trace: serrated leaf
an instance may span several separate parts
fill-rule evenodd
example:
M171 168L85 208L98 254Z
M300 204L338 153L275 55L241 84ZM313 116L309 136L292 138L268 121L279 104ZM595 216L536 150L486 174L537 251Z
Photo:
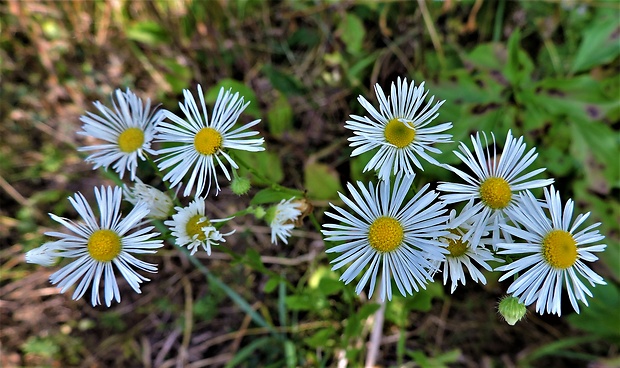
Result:
M230 89L232 90L233 94L238 92L244 99L245 102L251 102L244 111L244 113L255 118L261 118L261 113L256 95L252 89L243 83L239 81L231 79L224 79L219 81L216 85L208 89L205 95L205 99L206 103L211 104L215 103L220 90L222 87L226 91Z
M327 165L319 163L310 163L305 166L304 171L304 184L307 190L308 198L323 200L337 198L337 192L342 190L338 173Z

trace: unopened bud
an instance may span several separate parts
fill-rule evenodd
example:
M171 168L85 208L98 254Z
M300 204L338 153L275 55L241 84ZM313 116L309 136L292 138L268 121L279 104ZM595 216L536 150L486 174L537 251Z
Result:
M513 296L506 296L502 298L498 306L498 310L500 314L505 320L509 325L514 325L524 317L526 313L526 306L520 302L518 298Z

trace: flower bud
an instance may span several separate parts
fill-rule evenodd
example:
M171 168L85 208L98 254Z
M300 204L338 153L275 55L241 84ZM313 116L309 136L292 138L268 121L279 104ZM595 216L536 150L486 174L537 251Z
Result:
M230 185L231 189L234 194L239 195L239 196L244 195L248 192L251 187L251 182L248 178L244 177L240 177L235 175Z
M498 310L500 314L505 320L509 325L514 325L525 316L527 310L525 305L519 301L518 297L510 296L506 296L502 298L498 306Z

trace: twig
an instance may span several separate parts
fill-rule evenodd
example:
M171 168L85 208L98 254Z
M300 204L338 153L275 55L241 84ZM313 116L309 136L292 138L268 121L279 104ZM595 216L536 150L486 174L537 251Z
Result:
M445 59L442 47L440 41L429 12L426 4L425 0L418 0L418 2L424 21L429 33L431 40L436 51L437 51L439 63L443 66L445 66Z

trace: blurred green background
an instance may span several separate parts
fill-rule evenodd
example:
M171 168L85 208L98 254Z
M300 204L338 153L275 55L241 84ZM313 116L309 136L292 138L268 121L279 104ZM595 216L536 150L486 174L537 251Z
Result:
M462 367L499 367L620 366L620 317L620 202L620 4L616 1L271 1L24 1L8 0L0 4L1 45L0 136L0 366L166 367L253 366L277 367L362 366L372 319L378 305L361 301L329 268L321 237L309 221L295 232L288 246L270 246L269 228L248 217L233 220L237 232L226 245L232 252L215 251L211 258L201 255L202 269L169 246L151 259L161 269L137 296L124 285L122 303L107 309L61 295L46 281L53 270L23 263L23 253L47 241L42 233L56 227L47 212L73 218L77 216L65 198L78 190L91 197L93 186L112 182L86 164L74 148L90 142L75 135L80 127L79 117L98 99L107 104L112 90L126 87L168 109L175 110L184 87L194 89L199 82L212 95L221 86L231 86L252 102L243 119L262 118L259 130L266 139L267 153L244 158L271 180L306 192L320 223L325 206L348 181L372 179L361 172L369 155L351 160L344 123L349 114L365 114L356 99L359 94L374 102L374 83L387 87L399 76L426 82L431 95L446 100L437 122L453 121L454 144L443 147L439 161L457 164L452 148L476 131L494 132L501 142L509 128L540 153L536 166L544 166L564 199L573 198L580 212L592 212L589 223L600 221L608 248L592 269L604 276L609 285L596 287L589 307L575 315L567 302L562 317L532 314L512 328L499 319L494 307L508 286L489 274L489 284L460 286L453 295L438 282L412 298L397 298L387 306L379 366ZM241 200L225 190L210 203L209 211L219 218L245 207L264 183L255 178L256 190ZM440 169L430 167L416 179L420 183L457 179Z

